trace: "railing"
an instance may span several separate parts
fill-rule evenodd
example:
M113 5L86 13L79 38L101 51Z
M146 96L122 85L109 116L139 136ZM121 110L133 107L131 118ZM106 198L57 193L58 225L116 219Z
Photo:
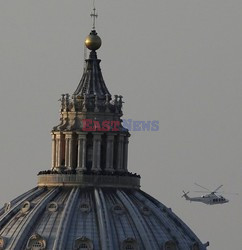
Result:
M94 175L72 174L65 175L67 174L43 174L38 176L38 186L47 186L51 187L56 186L69 186L92 187L111 187L118 188L116 187L123 188L132 188L139 189L140 187L140 178L135 176L116 176Z

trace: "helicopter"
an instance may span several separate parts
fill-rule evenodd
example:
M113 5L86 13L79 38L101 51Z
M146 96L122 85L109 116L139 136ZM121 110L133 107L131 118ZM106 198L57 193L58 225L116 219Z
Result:
M207 191L196 191L194 192L199 192L204 193L208 192L208 193L199 197L189 197L188 195L189 191L187 192L183 191L183 193L182 197L185 197L185 199L190 201L190 202L194 201L195 202L200 202L204 203L208 205L212 205L228 203L230 201L221 195L218 195L218 190L224 185L221 185L214 190L215 191L210 191L210 190L196 183L193 183L196 185L201 188L202 188ZM237 195L239 195L236 193L232 193Z

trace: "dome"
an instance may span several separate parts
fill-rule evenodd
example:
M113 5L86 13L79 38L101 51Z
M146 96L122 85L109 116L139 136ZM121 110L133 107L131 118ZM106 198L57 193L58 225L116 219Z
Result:
M205 250L208 244L203 244L181 219L176 216L171 210L140 189L140 175L128 171L128 147L130 135L129 131L122 126L123 106L123 100L121 95L111 95L106 86L101 72L100 63L95 50L102 44L98 42L91 50L80 82L76 90L72 95L63 94L60 100L60 123L51 130L52 143L52 156L51 169L39 172L37 186L8 203L0 210L0 250L22 250L26 249L35 250L71 250L75 249L90 250ZM94 21L97 16L94 8Z
M108 249L112 250L135 249L194 249L206 249L196 236L172 211L172 210L137 188L122 188L94 187L54 187L50 188L42 187L36 187L7 204L0 212L1 216L0 229L1 227L0 246L2 241L2 249L51 249L55 250L90 249Z

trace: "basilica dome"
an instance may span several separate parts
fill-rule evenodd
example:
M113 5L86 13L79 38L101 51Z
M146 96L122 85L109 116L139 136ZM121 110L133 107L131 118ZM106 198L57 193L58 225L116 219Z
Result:
M140 189L140 175L128 171L128 146L130 135L129 131L122 125L122 115L123 97L119 95L111 95L104 81L96 51L101 45L101 41L94 28L86 45L91 50L80 82L72 95L63 94L61 98L60 117L60 123L51 130L52 142L52 165L50 170L39 171L37 186L8 203L0 211L0 250L20 250L24 249L39 250L71 250L75 249L92 250L205 250L208 244L203 244L184 222L173 213L171 209L167 207ZM93 16L95 21L95 10Z
M8 204L0 211L1 215L1 221L0 226L1 230L0 245L0 249L31 249L35 250L44 249L56 250L89 249L131 250L132 249L165 249L169 250L178 249L191 250L206 249L193 232L168 208L149 195L137 188L83 187L37 187L22 195Z

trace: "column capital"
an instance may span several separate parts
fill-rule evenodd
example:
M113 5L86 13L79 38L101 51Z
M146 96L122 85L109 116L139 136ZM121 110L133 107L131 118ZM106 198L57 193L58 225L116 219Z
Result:
M93 139L96 140L101 140L101 136L104 134L102 133L95 132L91 134L93 134Z
M73 132L64 132L62 133L66 136L64 137L71 139L74 134Z
M89 133L87 132L76 132L77 135L87 135Z
M58 133L60 134L55 134L55 138L58 139L60 139L62 136L62 134Z
M125 136L124 134L120 134L119 137L119 141L121 142L122 141L123 143Z
M128 135L125 133L121 133L123 132L119 133L119 136L123 136L123 137Z
M52 131L51 134L54 135L60 135L64 133L61 131Z
M77 136L78 134L78 139L86 139L87 138L87 134L89 133L83 132L76 132Z
M91 133L95 136L96 135L103 135L105 133L97 132L93 132Z
M108 131L107 136L114 136L119 135L117 133L109 132Z

